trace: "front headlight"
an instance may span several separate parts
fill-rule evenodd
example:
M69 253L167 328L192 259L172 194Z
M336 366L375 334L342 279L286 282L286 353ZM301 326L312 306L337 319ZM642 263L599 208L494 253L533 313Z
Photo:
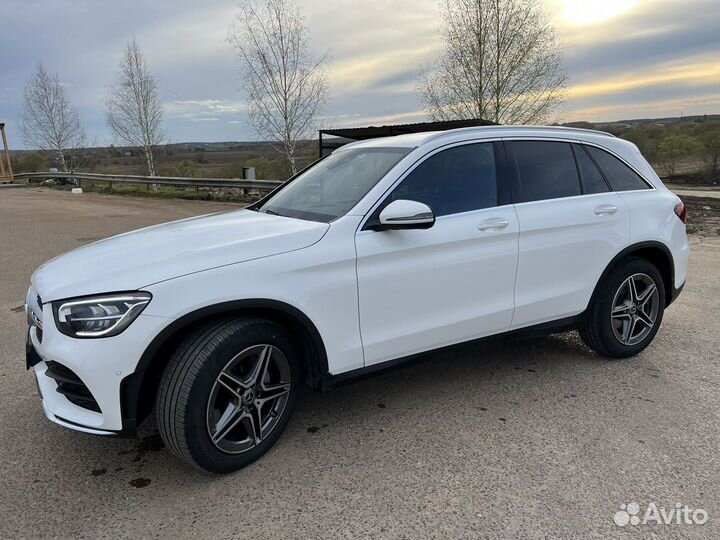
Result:
M152 298L151 294L146 292L132 292L134 293L118 294L72 300L57 301L52 304L55 321L58 329L64 334L72 337L87 338L115 336L127 328L143 310Z

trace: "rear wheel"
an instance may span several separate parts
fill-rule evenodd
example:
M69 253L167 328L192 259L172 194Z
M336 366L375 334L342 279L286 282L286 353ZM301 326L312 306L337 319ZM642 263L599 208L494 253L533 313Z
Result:
M592 349L602 355L614 358L625 358L639 353L649 345L657 333L663 317L665 302L665 291L662 276L653 264L644 259L633 257L625 260L598 286L580 331L583 341Z
M207 472L228 473L245 466L264 454L279 437L287 424L295 401L298 359L291 337L283 327L271 321L247 318L216 321L191 333L175 351L161 380L156 409L159 430L169 449L182 460Z

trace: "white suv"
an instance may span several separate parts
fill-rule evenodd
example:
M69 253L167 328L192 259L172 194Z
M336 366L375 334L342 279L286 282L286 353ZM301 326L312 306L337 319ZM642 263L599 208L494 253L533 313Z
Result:
M34 273L27 299L29 329L27 361L37 378L45 414L51 421L74 430L101 435L129 434L154 409L161 434L173 454L201 469L219 473L234 471L259 457L278 439L290 416L300 383L322 391L338 382L439 349L491 336L578 330L588 347L612 359L635 355L649 345L661 324L663 312L684 286L689 252L683 202L666 188L633 144L600 132L545 127L482 127L435 133L412 134L351 144L324 158L249 208L150 227L91 244L48 262Z

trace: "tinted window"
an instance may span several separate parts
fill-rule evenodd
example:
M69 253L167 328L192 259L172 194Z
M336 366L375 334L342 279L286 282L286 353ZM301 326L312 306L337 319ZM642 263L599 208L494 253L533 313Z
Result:
M395 189L388 201L402 199L415 200L426 204L432 208L436 216L452 214L490 207L497 205L497 183L493 143L484 143L460 146L443 151L425 160Z
M594 159L602 171L614 191L622 191L644 189L649 189L647 183L636 173L621 161L607 152L591 146L585 146Z
M542 141L524 141L511 143L515 157L522 190L522 201L533 201L581 195L580 183L574 157L569 143Z
M609 187L603 178L599 170L582 146L576 145L574 146L577 163L580 173L582 187L584 194L589 194L600 193L609 191Z

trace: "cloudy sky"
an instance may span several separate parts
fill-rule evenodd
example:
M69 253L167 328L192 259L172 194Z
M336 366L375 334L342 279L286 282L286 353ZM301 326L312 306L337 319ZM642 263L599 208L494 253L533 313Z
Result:
M236 61L225 39L236 9L236 0L2 0L0 46L0 122L7 122L11 147L23 148L19 125L23 87L39 60L58 73L80 114L92 141L100 145L113 142L104 124L103 101L125 42L133 36L139 41L158 80L165 108L166 130L173 141L253 140L254 136L245 121ZM720 113L720 0L543 0L563 45L565 65L570 79L569 97L561 120L599 120ZM330 73L332 98L321 122L332 127L419 121L424 119L414 88L418 67L437 56L442 45L439 39L439 0L300 0L312 37L312 46L318 54L328 50L333 58Z

